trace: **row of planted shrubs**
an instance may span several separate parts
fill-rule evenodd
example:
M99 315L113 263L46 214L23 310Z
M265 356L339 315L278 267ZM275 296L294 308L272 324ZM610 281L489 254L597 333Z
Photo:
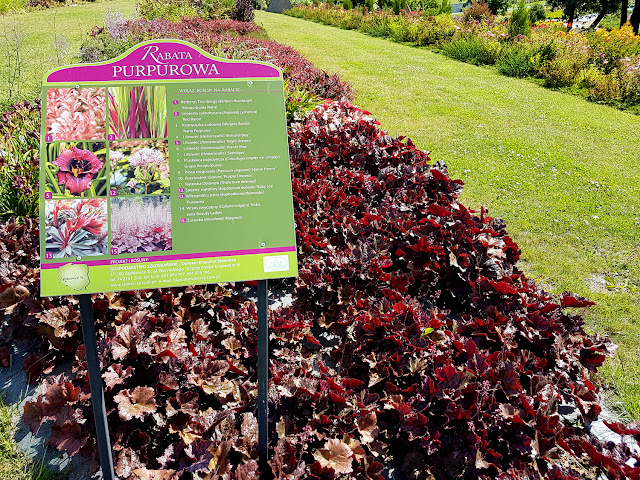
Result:
M457 200L463 184L450 178L443 163L435 164L409 140L387 136L369 114L345 102L325 103L288 129L300 275L290 286L294 305L271 312L271 375L270 402L272 455L268 468L276 479L385 479L393 468L405 478L580 480L592 469L612 479L638 478L640 457L626 446L594 440L585 428L599 415L598 387L589 379L615 347L607 338L585 334L583 318L572 311L592 304L567 292L556 299L525 277L515 266L521 252L507 234L503 221L469 210ZM116 472L121 479L258 479L260 472L256 440L256 305L242 297L246 284L130 291L93 296L108 417L114 446ZM8 344L20 339L41 342L25 359L24 366L33 381L46 375L40 394L24 406L24 421L35 434L47 422L53 426L47 444L73 455L95 456L95 437L77 300L72 297L39 298L38 223L27 219L22 225L11 221L0 227L0 266L5 277L0 294L27 287L29 295L13 309L0 331L0 362L10 365ZM613 422L609 428L629 438L640 435L640 429ZM47 376L56 365L74 359L71 375ZM575 408L577 421L562 423L558 406Z
M365 9L344 10L340 7L323 6L299 6L287 11L289 15L347 29L356 29L375 36L387 37L397 42L410 42L418 46L428 46L458 60L478 65L494 65L501 74L517 77L532 77L542 79L545 86L556 88L568 88L592 100L637 110L640 104L640 37L633 35L631 27L627 26L609 31L602 29L587 33L567 32L560 22L546 22L526 28L514 28L514 22L496 23L490 14L480 21L470 18L457 20L448 15L425 16L420 12L400 12L399 16L388 10L371 12Z

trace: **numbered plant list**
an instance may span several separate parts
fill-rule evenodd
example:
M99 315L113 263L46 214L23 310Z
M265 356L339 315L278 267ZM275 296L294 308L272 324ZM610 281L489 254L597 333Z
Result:
M192 44L174 40L157 40L139 44L121 56L105 63L68 66L50 72L44 78L41 159L41 292L43 296L116 291L297 276L296 250L282 73L277 67L263 62L225 60L210 55Z

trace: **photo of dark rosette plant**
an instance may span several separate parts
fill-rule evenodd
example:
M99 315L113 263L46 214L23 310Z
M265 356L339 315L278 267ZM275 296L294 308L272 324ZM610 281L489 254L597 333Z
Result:
M107 196L107 185L106 143L102 142L58 142L47 145L47 157L45 167L46 192L51 192L55 198Z
M166 140L152 141L148 140L111 142L109 149L110 177L110 188L117 190L118 195L156 194L154 195L166 194L170 193L170 174L168 156L168 146Z
M46 134L52 136L53 140L85 140L104 139L106 132L106 94L104 88L59 88L47 90L46 127Z
M118 253L133 253L172 250L171 205L169 196L150 196L146 197L111 198L111 248L116 248Z
M108 99L109 133L115 135L117 139L146 138L167 138L167 130L166 90L164 86L136 86L132 87L113 87L108 89Z
M55 200L45 201L45 248L47 253L51 253L54 258L77 257L106 255L108 246L107 237L108 233L107 208L107 198L91 198L93 199L61 200Z

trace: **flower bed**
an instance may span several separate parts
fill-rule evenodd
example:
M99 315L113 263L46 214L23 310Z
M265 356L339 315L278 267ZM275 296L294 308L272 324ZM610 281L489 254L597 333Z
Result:
M584 333L582 317L569 312L592 304L567 292L557 300L526 278L515 266L520 253L500 220L466 209L457 199L463 184L449 178L444 164L432 164L427 154L414 147L410 140L388 136L367 113L341 101L323 105L289 130L300 274L293 287L293 306L271 311L271 442L274 448L270 468L278 479L384 478L392 465L409 478L516 478L583 479L589 464L615 478L633 478L640 473L639 458L623 446L606 445L591 438L583 428L599 415L598 387L589 379L614 347L607 339ZM122 292L94 296L106 401L116 457L116 473L123 478L202 478L213 474L230 479L257 478L255 305L239 295L247 288L239 284ZM2 331L4 341L38 332L48 356L30 355L24 364L34 380L62 360L75 356L72 376L47 377L42 394L25 407L25 421L35 433L43 422L53 422L49 444L70 454L95 455L84 351L78 329L78 304L72 297L38 298L38 233L34 223L3 225L0 243L13 252L20 241L25 254L4 262L5 292L22 284L33 293L15 307ZM577 406L578 422L564 425L557 409L563 403ZM612 423L613 430L636 436L639 430ZM575 458L573 466L557 461L567 455Z
M294 297L292 306L271 311L270 411L272 416L270 469L277 479L384 479L393 467L408 478L465 479L542 478L552 480L587 479L588 469L621 479L640 476L639 456L624 445L605 444L591 438L585 428L600 414L599 387L591 377L615 347L607 338L584 333L582 316L571 313L592 303L567 292L556 299L522 274L516 266L520 252L500 220L467 209L457 200L463 183L449 178L445 164L435 163L407 139L389 137L369 114L344 101L326 102L290 128L289 135L300 276L293 282L285 282ZM116 458L116 472L121 478L246 480L259 478L256 427L256 306L243 297L250 285L236 284L119 292L92 296L108 416ZM52 426L48 444L71 455L96 456L93 421L77 300L72 297L39 298L39 234L36 222L27 218L20 224L12 220L0 226L0 306L9 314L0 331L0 364L8 367L12 342L40 342L22 364L33 382L44 377L42 393L25 405L24 420L34 433L47 421ZM284 68L291 89L337 99L353 96L347 85L317 70L295 51L272 42L207 33L187 22L135 21L124 38L133 41L179 34L217 54L267 59ZM150 204L139 203L135 188L161 188L162 146L137 142L117 144L116 170L136 184L114 213L128 251L158 251L171 249L171 235L161 194ZM69 198L50 213L51 227L85 237L102 235L104 211L80 198ZM564 423L558 411L561 404L576 406L577 421ZM95 36L108 51L125 46L103 31ZM639 437L639 428L613 423L609 427L619 434ZM72 375L48 376L57 364L73 361ZM132 238L131 231L150 233Z
M285 13L290 15L342 28L356 29L375 36L384 36L396 41L413 43L419 46L429 46L455 59L475 64L496 65L498 72L508 76L542 78L546 86L554 88L569 87L572 92L581 94L590 99L637 111L640 97L637 70L636 66L640 63L640 37L634 36L630 26L608 31L602 29L589 33L566 32L560 22L547 22L532 26L530 35L509 36L508 23L496 24L491 18L481 22L476 20L454 21L450 15L424 16L419 12L401 12L398 16L387 10L364 13L362 9L345 10L340 7L325 6L297 6Z

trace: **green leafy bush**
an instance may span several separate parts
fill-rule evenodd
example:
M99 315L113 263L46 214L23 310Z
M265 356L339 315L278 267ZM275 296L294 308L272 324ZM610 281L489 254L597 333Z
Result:
M515 47L517 48L509 48L498 60L496 63L496 67L499 73L506 76L521 78L534 75L535 71L531 56L527 50Z
M342 5L342 7L346 10L351 10L353 7L352 1L350 0L343 0Z
M525 0L520 0L516 8L513 10L508 23L508 32L510 37L514 38L520 35L528 36L530 32L530 21L529 12Z
M495 63L497 59L499 51L494 44L478 37L464 36L454 40L443 48L443 53L451 58L473 64L478 65L486 64L491 65Z
M529 15L531 23L535 24L541 21L545 20L547 15L546 10L541 3L534 3L529 10Z
M408 39L419 46L435 45L433 46L441 47L449 43L457 31L450 14L442 14L437 16L417 22L412 22L408 24Z
M185 16L198 16L198 10L187 0L169 0L165 1L159 0L139 0L137 6L137 10L142 17L148 20L164 19L165 20L176 21Z
M567 87L575 84L579 73L588 65L591 59L590 52L588 47L578 34L569 33L555 43L552 48L555 52L552 57L548 57L545 61L539 63L538 73L544 80L545 86L552 87Z
M18 11L24 8L26 4L26 0L0 0L0 14L4 14L15 11Z
M40 103L37 99L34 103L24 102L11 106L9 110L3 114L0 120L0 220L5 221L11 217L25 217L36 218L38 214L39 157L40 139Z
M449 17L452 13L452 6L450 0L442 0L439 11L439 15L449 15Z
M232 12L235 4L234 0L138 0L137 9L141 16L148 20L153 20L160 19L174 21L178 21L184 17L199 17L204 19L225 18L230 18Z

